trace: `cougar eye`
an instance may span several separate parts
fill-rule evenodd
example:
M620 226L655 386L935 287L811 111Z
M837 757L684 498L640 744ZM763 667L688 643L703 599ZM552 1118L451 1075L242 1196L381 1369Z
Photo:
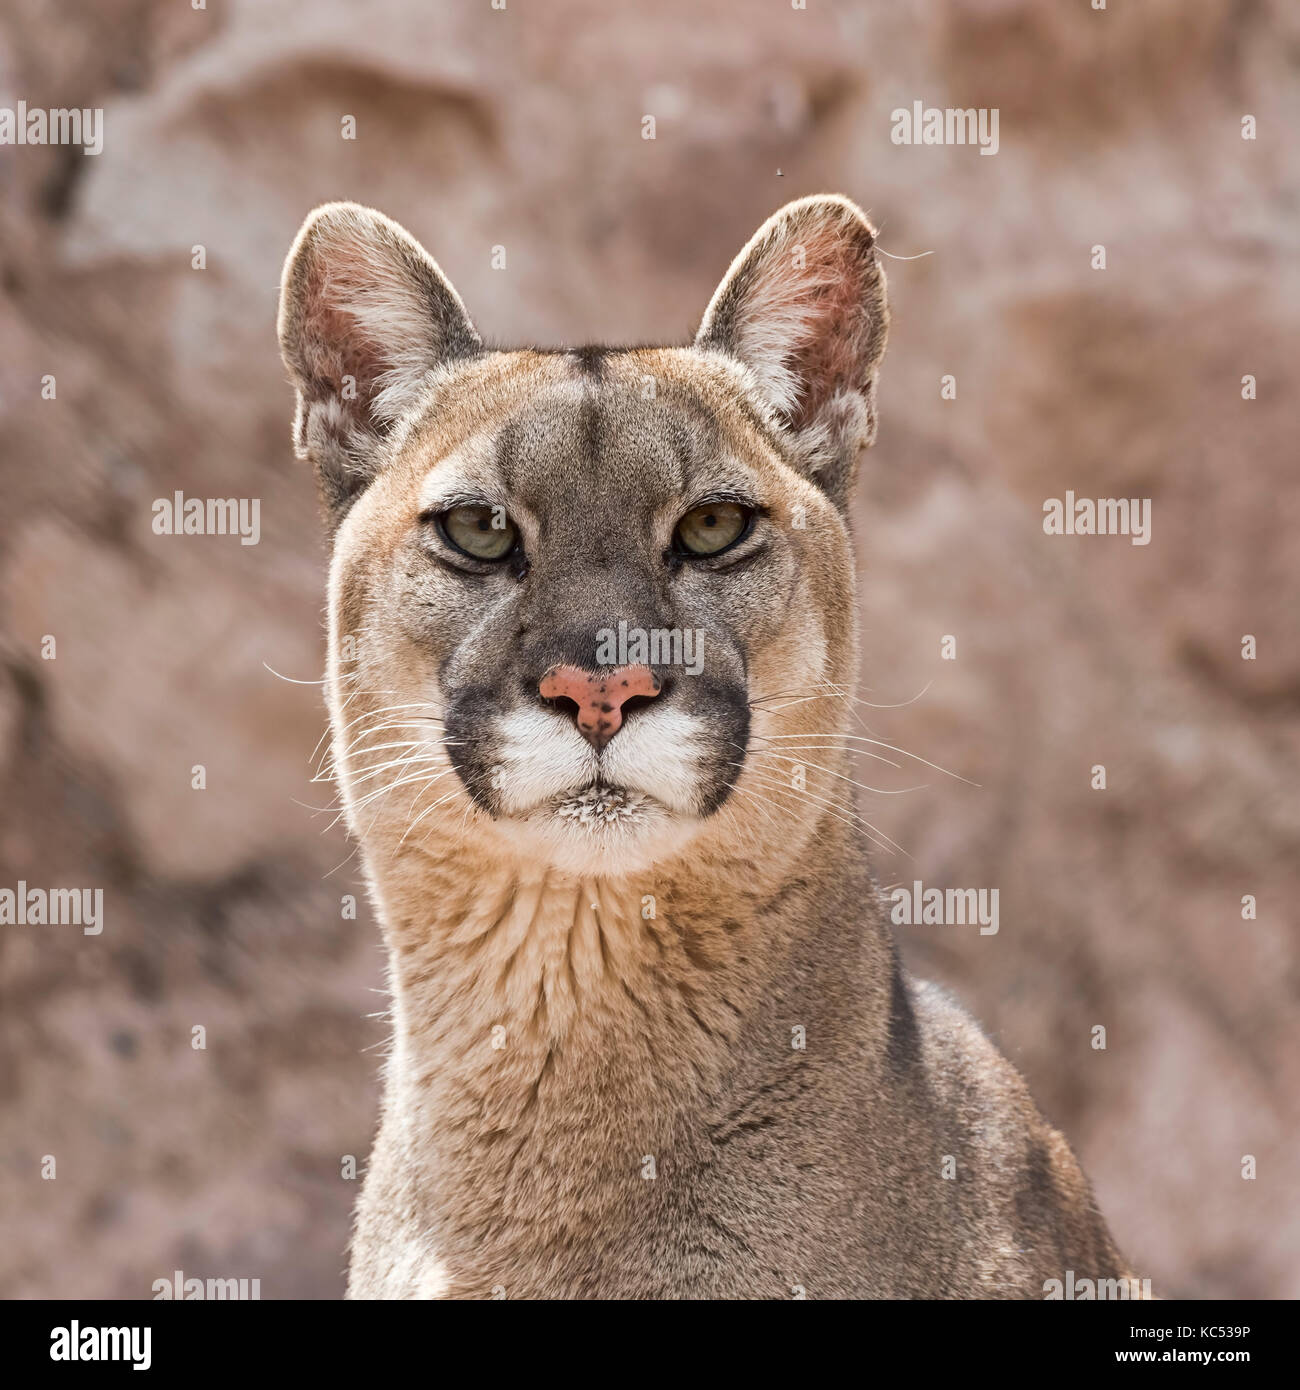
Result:
M717 502L702 505L691 510L679 521L673 538L679 550L692 555L707 556L719 554L734 545L748 533L753 515L751 510L735 502Z
M515 549L518 539L517 529L501 507L476 504L466 504L451 508L437 516L436 523L444 539L455 549L474 558L485 561L504 560Z

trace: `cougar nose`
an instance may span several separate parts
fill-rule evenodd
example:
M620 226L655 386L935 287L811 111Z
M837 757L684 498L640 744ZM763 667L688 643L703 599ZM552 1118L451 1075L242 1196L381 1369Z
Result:
M628 702L656 697L662 689L662 680L646 665L629 665L597 673L569 665L560 665L550 669L540 681L539 692L545 700L571 703L579 731L599 752L620 728Z

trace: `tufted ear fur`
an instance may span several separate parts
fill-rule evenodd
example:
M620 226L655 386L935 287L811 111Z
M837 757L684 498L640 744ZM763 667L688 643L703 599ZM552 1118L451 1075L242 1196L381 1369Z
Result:
M885 278L875 250L875 231L857 205L840 196L820 195L792 202L772 216L741 251L710 302L696 339L696 347L724 352L743 363L781 426L793 436L795 452L804 472L844 507L860 449L875 438L875 376L885 348L888 324Z
M381 443L397 420L418 401L427 375L447 360L472 355L483 347L458 295L428 253L398 225L376 211L350 203L331 203L316 209L305 221L288 255L283 272L278 327L282 355L298 394L293 436L297 453L313 463L322 500L333 526L379 470Z

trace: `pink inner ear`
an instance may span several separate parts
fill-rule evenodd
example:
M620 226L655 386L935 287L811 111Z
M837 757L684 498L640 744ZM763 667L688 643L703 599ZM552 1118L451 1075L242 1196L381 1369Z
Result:
M791 422L798 430L806 427L841 387L861 388L865 373L864 362L870 328L864 311L862 267L851 254L828 264L828 276L810 287L812 310L805 321L808 332L793 349L795 376L804 384ZM827 251L853 250L831 243Z
M757 372L780 410L797 430L807 427L840 388L861 389L871 371L872 312L876 307L872 286L877 277L870 234L864 226L847 225L839 218L827 217L787 227L764 259L749 292L741 332L741 354ZM794 263L798 247L803 249L803 266Z
M351 413L364 414L378 377L387 368L380 346L371 339L362 320L348 306L355 303L361 284L358 271L366 261L354 245L343 243L329 249L329 264L319 255L311 265L303 305L301 340L304 364L323 393L335 397ZM345 401L340 398L347 375L355 380L355 400Z

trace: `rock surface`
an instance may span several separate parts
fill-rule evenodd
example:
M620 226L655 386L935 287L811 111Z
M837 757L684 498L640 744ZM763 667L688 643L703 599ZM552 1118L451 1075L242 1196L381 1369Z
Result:
M932 0L916 6L554 3L537 8L272 0L191 7L159 0L103 0L62 9L14 0L0 19L0 105L105 107L105 150L0 146L0 884L103 884L106 930L0 928L0 1294L139 1298L170 1273L261 1278L263 1297L338 1295L354 1184L341 1173L369 1149L384 1024L379 942L347 846L311 776L321 711L319 675L324 556L309 479L288 448L290 400L273 338L279 263L301 219L315 202L342 196L382 206L434 250L490 341L684 341L735 250L780 202L811 191L842 190L872 210L887 252L896 325L881 387L881 431L859 488L864 701L863 728L977 785L904 757L898 770L863 760L864 812L908 852L879 860L881 883L999 888L1000 929L902 927L912 965L952 985L1014 1060L1085 1160L1119 1243L1163 1295L1300 1297L1296 904L1300 896L1300 562L1295 413L1285 371L1297 360L1297 14L1281 2L1044 7L1022 0ZM261 543L153 535L150 504L174 493L261 499ZM1152 542L1044 535L1042 503L1065 493L1152 498ZM891 144L891 111L914 103L999 108L1000 150Z

